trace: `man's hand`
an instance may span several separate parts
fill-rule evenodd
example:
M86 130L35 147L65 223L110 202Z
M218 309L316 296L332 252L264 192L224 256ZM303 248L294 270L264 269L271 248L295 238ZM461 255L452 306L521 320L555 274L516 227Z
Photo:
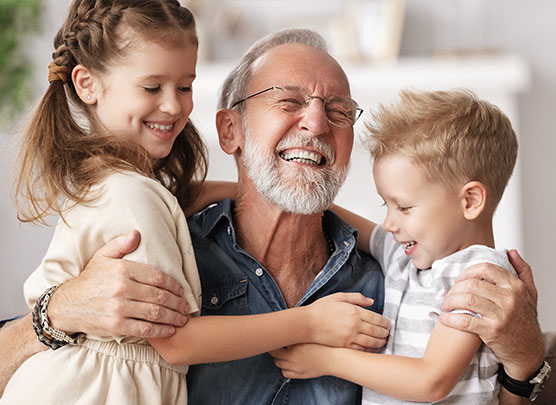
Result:
M515 277L499 267L491 264L481 264L470 267L458 277L455 284L445 297L442 307L443 312L455 309L465 309L480 314L482 318L461 314L445 313L440 316L441 323L451 327L478 334L485 344L491 348L510 376L518 380L525 380L541 367L544 356L544 346L542 334L537 319L537 291L534 284L531 268L519 255L517 251L513 250L508 253L509 258L519 277Z
M48 315L53 327L69 333L80 332L101 336L167 337L173 335L176 327L182 326L187 322L188 304L182 297L184 289L175 279L153 266L121 259L124 255L133 251L139 246L140 235L137 230L126 235L115 238L97 251L84 270L79 276L61 285L52 297L48 307Z

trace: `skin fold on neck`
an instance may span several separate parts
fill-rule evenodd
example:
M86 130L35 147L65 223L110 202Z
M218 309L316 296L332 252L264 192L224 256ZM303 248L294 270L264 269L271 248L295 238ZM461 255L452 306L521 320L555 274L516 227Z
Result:
M307 215L302 215L285 212L268 201L263 197L251 186L245 184L241 188L236 201L234 213L234 224L236 228L239 245L263 265L276 281L289 307L293 306L297 303L320 270L324 267L329 257L328 246L322 227L322 213Z

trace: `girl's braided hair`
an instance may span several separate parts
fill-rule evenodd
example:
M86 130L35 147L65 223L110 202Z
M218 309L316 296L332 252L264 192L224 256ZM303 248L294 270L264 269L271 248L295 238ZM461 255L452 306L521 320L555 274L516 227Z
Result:
M169 156L152 163L144 149L140 146L119 140L106 132L77 94L71 78L71 72L78 63L96 74L105 73L132 49L135 41L153 41L198 44L193 14L176 0L74 0L70 5L66 21L55 36L54 43L53 62L60 67L68 67L67 87L62 80L52 80L40 101L25 132L19 157L19 168L16 184L18 218L22 221L46 224L45 217L53 212L61 215L67 207L61 200L68 200L73 204L89 202L95 197L86 194L92 186L114 169L132 169L156 178L176 196L184 209L196 198L207 171L206 149L198 132L190 120L176 139ZM77 122L80 115L87 119L86 128Z

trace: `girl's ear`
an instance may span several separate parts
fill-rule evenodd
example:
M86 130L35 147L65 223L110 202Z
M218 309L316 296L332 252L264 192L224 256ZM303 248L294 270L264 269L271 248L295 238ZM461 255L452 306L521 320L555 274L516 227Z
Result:
M471 181L464 185L462 189L462 205L464 216L467 220L473 220L479 217L486 207L487 197L487 191L486 187L483 183L476 181Z
M98 92L99 88L94 78L91 74L89 70L82 65L78 64L80 65L76 65L72 71L71 77L78 96L85 104L92 105L96 104L97 100Z
M244 140L242 120L241 120L240 115L237 111L230 109L222 109L217 112L216 117L216 125L219 138L219 143L223 151L231 155L235 154L237 151L242 149Z

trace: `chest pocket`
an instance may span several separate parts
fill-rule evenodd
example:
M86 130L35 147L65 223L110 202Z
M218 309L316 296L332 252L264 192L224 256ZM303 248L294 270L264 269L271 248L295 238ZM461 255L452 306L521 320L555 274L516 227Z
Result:
M215 281L209 281L202 283L202 315L244 315L249 314L249 310L247 296L247 292L248 282L247 278L236 279L227 279Z

